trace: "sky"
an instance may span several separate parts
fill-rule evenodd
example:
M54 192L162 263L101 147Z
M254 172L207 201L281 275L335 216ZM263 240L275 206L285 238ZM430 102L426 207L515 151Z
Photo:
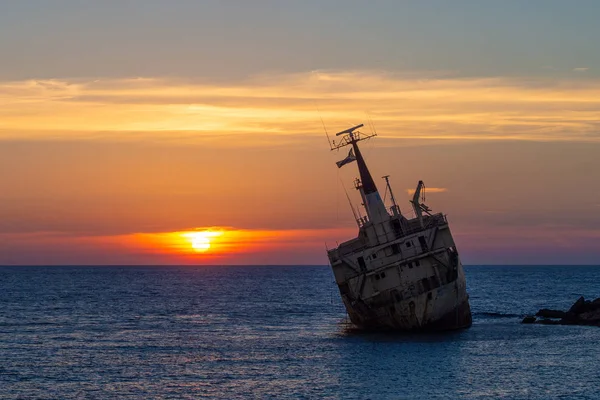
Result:
M401 209L409 215L409 193L422 178L428 187L426 202L436 211L446 212L464 264L600 264L600 53L598 49L600 3L593 1L371 1L156 1L38 1L0 2L0 265L259 264L327 264L326 249L355 236L357 229L344 190L355 204L360 202L352 183L357 173L354 163L338 169L334 163L346 156L345 151L331 152L325 136L360 123L372 124L378 136L363 144L363 154L381 190L385 187L380 177L388 174Z

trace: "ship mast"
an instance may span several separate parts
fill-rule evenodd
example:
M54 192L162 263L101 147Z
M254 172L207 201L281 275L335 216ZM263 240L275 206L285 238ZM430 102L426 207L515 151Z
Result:
M390 218L373 179L360 150L358 146L358 142L376 136L376 134L366 135L357 130L363 127L363 123L358 125L338 133L335 136L342 136L341 140L337 145L334 143L331 150L336 150L346 146L352 146L358 167L360 176L362 194L364 194L365 207L369 220L374 223L386 221Z
M387 189L389 191L391 199L392 205L391 210L394 216L402 215L399 207L396 202L391 186L389 180L389 175L386 175L382 177L385 180Z

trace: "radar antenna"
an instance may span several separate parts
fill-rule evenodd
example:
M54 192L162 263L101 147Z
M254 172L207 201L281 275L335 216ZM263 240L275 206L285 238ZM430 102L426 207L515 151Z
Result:
M343 147L354 144L359 141L365 140L378 135L375 133L369 134L365 134L361 133L358 129L363 127L365 124L360 124L345 130L337 133L336 136L342 136L341 140L337 144L334 143L330 150L338 150Z

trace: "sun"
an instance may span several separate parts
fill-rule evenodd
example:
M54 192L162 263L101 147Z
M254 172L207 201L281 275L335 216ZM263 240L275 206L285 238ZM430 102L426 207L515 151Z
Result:
M189 241L191 246L194 251L199 252L208 252L211 248L211 242L213 238L220 236L224 233L223 232L217 231L199 231L195 232L187 232L182 235Z

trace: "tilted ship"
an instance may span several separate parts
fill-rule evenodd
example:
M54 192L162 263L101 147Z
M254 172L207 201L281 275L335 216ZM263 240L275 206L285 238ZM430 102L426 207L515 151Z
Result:
M445 214L435 213L420 200L424 185L420 180L411 202L416 217L409 219L402 214L390 187L388 176L384 177L392 205L388 211L381 197L358 146L358 142L375 136L375 134L362 134L359 130L362 124L336 134L342 138L337 144L333 142L332 150L351 145L349 156L337 163L338 167L356 161L361 179L355 179L355 187L360 193L367 216L362 216L353 210L359 229L357 237L341 244L336 248L328 251L328 257L344 304L351 322L360 329L371 330L424 331L460 329L470 327L472 320L464 271Z

